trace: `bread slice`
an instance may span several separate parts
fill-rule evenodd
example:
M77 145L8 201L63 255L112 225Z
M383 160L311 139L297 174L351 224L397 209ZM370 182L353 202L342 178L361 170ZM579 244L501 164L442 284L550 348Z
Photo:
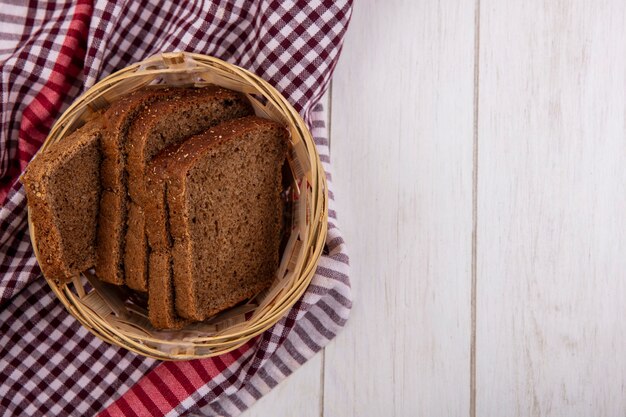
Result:
M271 284L279 261L279 247L283 205L280 195L282 188L282 167L286 157L288 131L278 123L253 116L225 122L200 135L191 138L159 155L153 162L153 171L163 170L166 181L166 211L172 242L172 266L175 291L175 307L179 316L193 320L203 320L254 295Z
M119 285L125 284L124 275L123 260L127 213L126 152L125 145L129 128L136 115L147 105L169 94L169 89L157 88L144 88L125 96L112 104L102 117L105 128L102 137L102 150L103 158L100 174L103 188L100 203L100 210L98 218L98 224L96 258L96 274L103 281Z
M124 264L125 268L126 286L143 292L148 290L147 268L148 264L148 244L144 229L145 220L144 209L148 199L145 185L146 165L157 153L167 146L199 133L225 120L241 117L253 114L252 106L243 94L215 86L209 86L202 88L177 89L165 99L152 104L140 112L132 125L128 134L127 151L128 192L130 197L127 225Z
M148 307L149 319L152 325L158 329L180 329L190 322L181 318L175 313L174 307L175 291L171 278L172 270L170 251L152 251L149 256L150 285L154 288L148 292Z
M190 321L180 318L176 313L174 303L176 290L173 285L171 250L171 237L169 233L169 215L166 203L166 196L167 184L165 176L169 164L175 160L168 157L172 151L176 149L176 145L164 149L148 166L146 172L146 187L149 198L145 207L146 231L150 248L149 255L148 288L148 306L149 320L156 329L177 329L182 327Z
M44 275L61 283L69 281L71 277L93 266L95 262L95 248L98 210L101 191L100 175L101 155L101 128L100 121L96 119L89 122L62 140L53 144L34 159L28 166L22 178L26 191L29 209L32 221L35 225L37 247L39 254L40 266Z

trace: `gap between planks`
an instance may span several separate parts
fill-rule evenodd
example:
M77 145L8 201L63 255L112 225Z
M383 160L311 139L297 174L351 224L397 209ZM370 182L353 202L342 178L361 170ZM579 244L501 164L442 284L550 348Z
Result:
M325 103L327 134L329 156L332 161L332 149L331 145L332 137L332 93L333 83L331 79L326 95ZM324 417L325 379L325 347L323 347L320 353L321 355L320 380L320 400L319 404L320 406L319 413L320 417Z
M477 210L478 190L478 149L479 87L479 72L480 64L479 60L480 46L480 0L475 0L474 33L474 62L473 133L473 159L472 163L473 167L472 176L472 223L471 248L472 252L471 257L471 284L470 321L471 325L470 342L470 406L469 411L470 417L476 417L476 335L477 305L476 301L477 295L477 238L478 216Z

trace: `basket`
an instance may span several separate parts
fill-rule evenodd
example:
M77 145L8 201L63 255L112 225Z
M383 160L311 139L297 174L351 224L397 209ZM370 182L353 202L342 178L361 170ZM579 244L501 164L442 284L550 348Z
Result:
M292 222L274 282L270 288L241 304L200 323L193 323L180 330L156 330L148 321L146 308L136 296L120 287L101 282L92 270L85 271L64 285L46 278L49 285L71 315L100 339L142 355L161 360L187 360L215 356L236 349L280 320L302 295L310 283L323 248L327 231L327 188L325 175L311 135L301 117L279 92L263 80L249 71L210 56L179 52L159 54L129 66L103 79L88 90L67 109L52 128L40 151L44 152L53 143L61 140L83 124L95 112L100 110L119 97L149 84L164 84L177 86L214 84L244 93L249 98L257 115L277 121L287 126L291 133L288 160L292 177L289 190ZM40 260L36 242L37 232L29 214L28 219L31 238L37 259Z

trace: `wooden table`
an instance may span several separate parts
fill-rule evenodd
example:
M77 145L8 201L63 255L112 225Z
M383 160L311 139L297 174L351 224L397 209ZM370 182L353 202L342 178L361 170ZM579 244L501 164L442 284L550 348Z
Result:
M384 2L358 0L330 94L331 145L338 212L351 255L354 308L346 329L324 350L245 414L251 416L495 416L625 416L626 408L626 2L618 0L507 0L409 0Z

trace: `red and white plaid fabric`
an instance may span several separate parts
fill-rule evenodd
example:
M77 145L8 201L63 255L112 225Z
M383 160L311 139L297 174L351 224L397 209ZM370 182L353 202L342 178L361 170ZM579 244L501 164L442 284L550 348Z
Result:
M302 114L312 130L324 166L330 181L329 149L323 109L317 102L325 91L338 58L351 11L351 0L331 1L299 1L241 0L182 2L114 1L5 1L0 12L0 106L0 274L0 415L94 415L112 416L237 415L278 384L330 341L346 322L351 306L348 257L336 223L332 187L330 193L329 228L326 248L309 289L288 314L272 328L235 351L216 358L184 362L158 362L109 345L94 337L69 315L42 279L32 251L27 228L25 193L17 179L44 140L52 124L77 96L103 77L131 63L163 51L183 50L213 55L253 71L277 87Z

